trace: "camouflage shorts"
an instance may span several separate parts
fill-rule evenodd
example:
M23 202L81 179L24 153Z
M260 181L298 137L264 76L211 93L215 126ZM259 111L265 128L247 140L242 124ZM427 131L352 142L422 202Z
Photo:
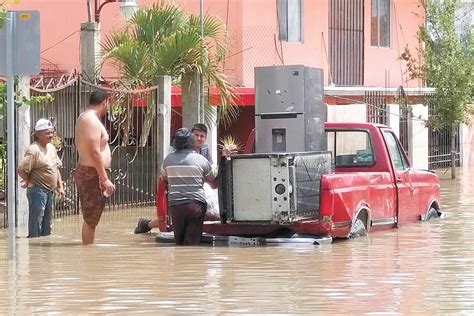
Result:
M103 211L105 207L106 198L103 195L99 185L99 178L97 172L94 167L78 165L73 172L74 179L78 190L80 203L84 220L90 227L96 227L100 220Z

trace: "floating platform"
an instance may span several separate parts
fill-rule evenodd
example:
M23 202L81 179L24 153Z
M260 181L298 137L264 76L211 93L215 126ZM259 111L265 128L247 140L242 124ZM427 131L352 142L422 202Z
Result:
M330 244L332 241L332 237L324 237L302 236L297 235L287 238L274 238L254 237L224 236L219 235L203 234L201 238L201 244L222 245L244 245L242 246L251 245L267 245L290 244L308 244L317 245ZM174 232L159 232L156 235L155 241L159 243L174 243Z

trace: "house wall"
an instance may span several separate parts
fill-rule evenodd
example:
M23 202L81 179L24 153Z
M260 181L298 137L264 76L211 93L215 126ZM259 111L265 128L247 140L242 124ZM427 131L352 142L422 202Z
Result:
M204 12L220 17L228 26L231 50L224 66L226 72L236 85L254 87L254 66L303 64L307 66L321 68L327 73L328 69L328 12L329 0L303 0L303 43L295 43L279 42L278 37L276 0L204 0ZM80 55L79 38L80 24L87 21L86 0L24 0L10 8L17 10L39 10L41 14L41 37L42 63L49 68L65 70L80 69ZM417 86L418 82L403 82L405 78L403 64L397 59L406 44L414 50L416 43L415 34L421 19L414 14L421 11L417 4L418 0L392 0L392 46L388 48L370 47L370 0L365 0L365 85L382 87L410 86ZM124 23L119 11L119 3L110 3L103 7L101 14L102 38L111 31L119 29ZM199 13L199 0L168 0L185 8L190 12ZM150 6L156 0L138 0L141 6ZM113 70L106 68L102 75L114 76Z

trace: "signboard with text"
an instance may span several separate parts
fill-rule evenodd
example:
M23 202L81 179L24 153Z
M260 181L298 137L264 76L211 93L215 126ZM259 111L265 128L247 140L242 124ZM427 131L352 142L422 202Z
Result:
M13 59L13 75L32 75L40 73L40 15L38 11L9 11L14 13L6 16L12 18L12 28L11 32ZM0 75L7 75L7 66L6 62L7 54L7 49L11 49L7 45L7 20L0 29Z

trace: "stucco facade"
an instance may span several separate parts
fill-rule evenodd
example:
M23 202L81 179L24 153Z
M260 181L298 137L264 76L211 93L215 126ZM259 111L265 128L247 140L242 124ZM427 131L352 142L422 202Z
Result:
M274 0L204 0L204 12L220 17L227 24L232 50L225 64L225 70L235 84L240 86L253 87L253 67L260 66L302 64L323 69L328 75L330 61L328 56L329 42L329 32L330 0L302 0L301 14L302 28L302 41L297 43L280 41L278 29L278 2ZM422 18L421 12L416 0L392 0L390 8L390 47L375 47L370 44L371 21L371 0L364 0L363 7L364 39L363 48L364 78L363 85L375 87L417 87L420 83L405 80L403 63L397 59L407 44L413 50L417 43L415 35ZM42 63L45 70L59 70L68 71L80 69L80 45L79 40L80 24L88 20L86 0L23 0L18 4L11 7L16 10L39 10L41 14L41 37ZM101 28L103 36L112 30L120 28L124 23L119 11L119 3L110 3L103 7L101 14ZM172 0L168 2L178 4L190 12L199 13L199 0ZM150 0L139 0L140 6L149 6L156 1ZM112 72L105 70L104 76L113 76ZM326 74L326 83L329 84L329 76Z

